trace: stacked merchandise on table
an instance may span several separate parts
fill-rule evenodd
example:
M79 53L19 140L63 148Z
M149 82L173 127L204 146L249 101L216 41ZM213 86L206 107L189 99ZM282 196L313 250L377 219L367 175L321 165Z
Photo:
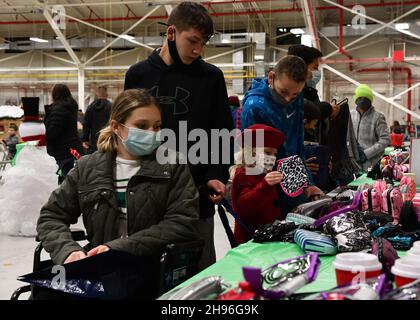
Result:
M420 300L420 241L410 251L406 258L394 260L391 275L395 275L396 287L394 288L393 279L389 274L384 262L380 262L381 253L389 256L385 248L378 246L376 254L358 252L344 253L337 255L334 265L336 271L337 287L317 293L303 295L295 293L300 289L311 283L316 281L321 265L318 254L314 253L307 254L276 263L266 268L262 268L246 266L242 268L244 280L236 284L229 284L220 276L216 275L208 276L165 294L159 300L293 300L297 299L314 300Z
M163 300L196 300L203 299L207 300L211 299L222 300L275 300L286 299L293 295L297 290L314 281L317 277L320 265L320 261L317 254L311 253L278 262L264 269L253 267L243 267L243 273L245 281L238 283L237 287L233 287L225 282L220 276L210 276L199 280L185 287L166 294L159 299Z
M297 207L295 211L287 215L285 221L275 221L274 223L261 226L254 234L253 241L260 243L272 241L295 242L306 252L316 252L322 255L331 255L337 252L355 252L371 248L374 239L380 237L387 238L397 250L408 250L414 241L420 240L420 228L419 217L414 209L413 200L414 195L401 192L399 188L388 185L383 181L378 181L374 187L366 186L361 186L357 192L348 190L341 194L337 195L333 198L327 197L311 202L305 203Z
M261 226L254 234L253 241L260 243L277 241L297 243L305 255L280 262L267 268L243 267L244 280L234 289L222 285L223 280L219 275L202 279L163 297L165 299L228 299L232 300L265 299L295 299L297 290L315 280L320 263L317 257L324 255L335 255L334 265L338 287L306 297L307 299L322 300L352 299L375 300L420 299L420 224L413 205L417 195L409 192L411 179L402 182L402 191L379 180L374 186L361 186L358 191L345 190L332 197L325 197L299 206L282 221L277 220L273 223ZM406 257L400 259L395 249L409 250Z

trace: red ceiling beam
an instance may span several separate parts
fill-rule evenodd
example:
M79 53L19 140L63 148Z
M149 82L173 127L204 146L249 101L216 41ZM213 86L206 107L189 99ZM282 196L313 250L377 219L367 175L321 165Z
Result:
M381 7L400 6L409 6L416 5L420 4L420 1L406 1L402 2L400 1L398 2L390 2L386 3L383 2L375 3L361 4L362 6L367 8L370 7ZM320 6L322 7L317 7L317 10L331 10L339 8L336 6ZM356 4L351 4L353 5L345 5L344 7L352 9Z
M285 8L283 9L276 9L258 10L226 12L210 13L210 15L215 17L224 16L254 15L259 14L285 13L292 12L300 12L303 10L300 8ZM141 18L140 16L138 17L127 17L105 18L100 18L82 19L83 21L88 22L122 21L129 20L137 20ZM49 23L45 20L33 20L31 21L0 21L0 25L17 24L45 24ZM400 6L402 2L391 2L389 3L380 3L364 4L365 7L377 7ZM256 1L244 0L239 1L234 1L211 2L211 5L218 4L241 3L252 2ZM322 7L316 7L316 10L336 10L340 8L334 6L324 6ZM151 20L160 20L167 19L167 14L162 16L150 16L146 19ZM419 5L420 1L416 0L417 1L408 1L404 2L404 6ZM346 7L350 8L354 7L348 5ZM271 1L269 0L258 0L261 1ZM70 20L70 22L76 22L71 20Z

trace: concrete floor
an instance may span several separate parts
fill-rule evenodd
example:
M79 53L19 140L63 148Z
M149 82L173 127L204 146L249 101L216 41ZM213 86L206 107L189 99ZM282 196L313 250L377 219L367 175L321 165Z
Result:
M0 300L8 300L15 289L20 286L25 285L26 284L15 279L19 276L32 272L33 254L36 244L34 238L30 237L13 237L5 235L0 235ZM217 260L222 258L230 248L228 240L218 215L216 213L215 218L215 229L214 236ZM21 299L27 299L28 295L21 295ZM232 226L233 218L229 217ZM81 227L80 222L75 227ZM44 258L48 258L46 254Z

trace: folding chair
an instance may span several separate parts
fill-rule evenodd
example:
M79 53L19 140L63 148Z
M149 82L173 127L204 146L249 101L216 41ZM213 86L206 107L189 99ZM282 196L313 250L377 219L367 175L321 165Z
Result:
M2 154L0 157L0 172L5 170L5 169L7 165L12 163L12 160L9 159L9 153L7 147L5 147L1 142L0 145L0 153Z
M198 273L198 263L201 256L204 245L204 241L202 240L192 241L192 242L168 244L160 258L159 289L158 296L160 296Z
M38 237L36 237L36 241L40 243L36 247L34 252L33 267L33 272L35 272L51 266L53 265L52 260L41 260L41 255L43 248L43 246ZM37 293L39 289L36 285L26 285L16 289L11 296L11 300L17 300L22 293L31 292L29 300L32 300ZM86 240L86 236L84 231L80 229L70 230L74 241L81 241Z

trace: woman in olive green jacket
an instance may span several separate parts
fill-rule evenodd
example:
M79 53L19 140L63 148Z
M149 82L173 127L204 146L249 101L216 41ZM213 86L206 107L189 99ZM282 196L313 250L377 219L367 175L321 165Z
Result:
M55 264L61 264L75 261L113 249L127 252L139 256L155 255L161 253L167 243L191 241L198 238L195 223L199 219L198 206L198 194L187 164L159 164L156 158L156 150L160 143L161 112L154 99L144 90L126 90L118 96L112 107L109 126L102 130L98 142L98 151L93 154L82 157L60 187L52 193L49 200L42 208L37 228L39 238ZM89 241L89 252L72 239L69 229L70 225L76 223L81 213Z

